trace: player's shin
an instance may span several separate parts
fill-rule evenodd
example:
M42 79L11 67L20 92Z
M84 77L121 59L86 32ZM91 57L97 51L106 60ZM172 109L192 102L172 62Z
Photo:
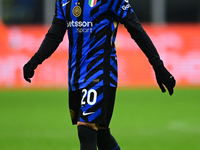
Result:
M110 130L111 129L107 128L105 129L100 129L98 130L97 139L97 145L99 150L120 150L119 144L117 142L113 136L111 135Z
M78 128L78 133L80 144L80 150L97 150L97 131L94 129L84 125L79 125Z

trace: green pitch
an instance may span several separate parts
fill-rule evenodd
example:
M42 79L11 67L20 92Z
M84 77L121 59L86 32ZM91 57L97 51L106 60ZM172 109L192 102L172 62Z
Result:
M200 89L176 89L174 95L162 94L158 89L142 90L138 90L134 89L130 90L124 90L120 89L117 93L115 108L112 121L110 125L112 133L116 138L123 150L200 150ZM63 90L44 90L24 91L20 90L16 91L8 91L2 90L0 93L0 150L79 150L79 144L77 136L76 126L72 126L70 120L67 101L68 95L67 91Z

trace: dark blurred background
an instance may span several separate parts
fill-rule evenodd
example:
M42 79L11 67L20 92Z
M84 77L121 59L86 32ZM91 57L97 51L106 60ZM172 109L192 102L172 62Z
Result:
M138 17L141 22L153 22L157 23L174 22L200 22L200 0L130 0L131 5L136 13ZM7 24L46 24L51 23L52 17L54 13L54 6L55 0L0 0L0 12L3 22Z

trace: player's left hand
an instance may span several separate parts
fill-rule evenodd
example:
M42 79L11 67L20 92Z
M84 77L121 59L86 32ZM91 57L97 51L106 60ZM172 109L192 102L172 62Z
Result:
M163 93L167 91L166 90L165 87L166 87L170 95L172 95L174 91L175 83L176 85L176 80L174 78L164 66L165 65L161 65L154 67L154 69L156 77L157 82L160 88Z

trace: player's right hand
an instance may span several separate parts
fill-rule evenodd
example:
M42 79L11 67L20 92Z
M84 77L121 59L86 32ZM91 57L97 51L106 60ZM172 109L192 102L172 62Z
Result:
M27 82L31 83L30 77L31 79L34 75L34 71L37 67L39 63L38 64L38 59L34 56L24 65L23 70L23 74L24 78Z

